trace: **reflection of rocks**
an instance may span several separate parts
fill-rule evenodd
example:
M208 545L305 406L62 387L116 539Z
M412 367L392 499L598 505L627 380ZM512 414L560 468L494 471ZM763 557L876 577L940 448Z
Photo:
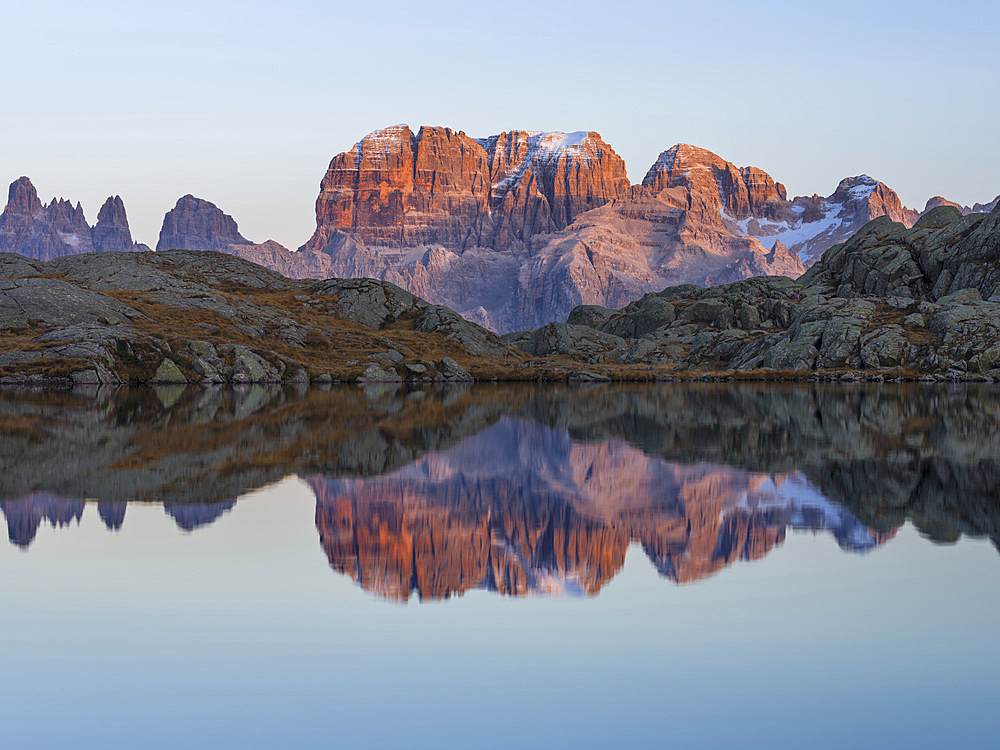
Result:
M27 397L0 390L0 460L7 469L0 476L0 499L25 497L43 491L61 496L94 498L106 504L109 517L114 516L110 504L132 501L162 502L166 504L221 503L294 473L363 476L385 472L406 465L429 450L440 450L496 421L510 399L495 400L484 393L449 387L409 392L397 390L365 391L352 387L298 391L291 388L253 386L228 389L186 388L165 398L162 389L100 389L92 398L61 392L38 393Z
M195 503L165 504L164 508L167 514L174 519L178 527L186 531L191 531L201 526L209 525L236 506L236 499L227 502L209 503Z
M369 479L327 480L317 476L309 481L317 495L316 527L332 566L383 596L404 600L414 591L424 598L442 598L479 587L514 595L558 590L594 594L620 570L629 543L639 541L662 574L680 582L697 581L736 561L758 559L783 540L787 527L831 532L845 549L868 550L886 538L871 532L847 512L828 502L799 475L772 478L717 466L669 464L618 441L576 444L565 431L553 431L535 424L506 420L444 453L431 455L390 475Z
M22 547L27 547L33 542L42 523L46 521L54 527L62 527L81 520L87 503L83 500L62 498L44 493L34 495L16 500L0 501L0 511L5 517L11 542ZM181 530L188 531L210 524L235 507L236 499L227 502L164 504L164 509ZM123 527L127 504L121 501L96 503L98 515L108 530L117 531Z
M42 522L46 521L55 527L66 526L74 522L79 523L85 504L83 500L68 500L45 493L40 493L17 500L0 501L0 510L7 520L9 540L20 547L27 547L34 539Z
M186 529L212 521L243 493L293 474L313 477L320 499L316 516L325 549L348 572L363 565L359 580L382 580L380 591L419 592L439 597L480 585L511 593L560 588L595 592L616 572L630 540L640 544L661 571L679 581L696 580L740 559L757 559L783 540L787 528L828 529L844 549L864 549L882 540L908 519L933 540L950 541L964 534L989 537L1000 547L1000 463L992 437L1000 431L1000 394L991 386L882 385L878 386L676 385L575 389L496 385L422 390L385 386L357 388L120 389L78 393L0 393L0 506L17 543L28 544L42 521L79 518L82 502L52 498L93 498L107 527L121 528L128 501L163 502ZM380 477L376 482L327 482L341 477ZM399 544L391 566L384 543ZM355 541L351 529L367 529Z
M123 527L127 503L118 501L120 502L98 502L98 512L101 519L109 530L119 530Z

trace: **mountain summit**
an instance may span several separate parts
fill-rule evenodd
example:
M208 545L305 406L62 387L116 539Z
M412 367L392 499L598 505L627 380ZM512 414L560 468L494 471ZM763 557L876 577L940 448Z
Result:
M22 176L10 185L7 205L0 217L0 252L14 252L39 260L49 260L65 255L94 251L129 250L149 250L147 246L133 242L123 202L119 196L109 197L99 213L97 226L90 228L79 201L75 206L68 200L54 198L47 204L42 204L33 185L28 177Z

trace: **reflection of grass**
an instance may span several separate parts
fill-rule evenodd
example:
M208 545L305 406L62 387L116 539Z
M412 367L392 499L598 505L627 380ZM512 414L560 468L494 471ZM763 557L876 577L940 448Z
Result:
M237 417L238 397L232 391L218 395L228 402L221 415L207 423L183 418L186 410L190 418L199 389L190 387L170 411L171 418L138 421L131 442L132 452L108 468L112 470L140 470L153 468L169 457L192 455L217 457L213 471L226 476L254 470L276 469L286 473L317 470L321 465L337 471L339 447L362 435L374 435L405 450L419 452L430 433L447 433L449 425L461 420L471 406L481 405L490 422L495 421L505 404L512 406L527 395L509 390L497 400L497 389L467 390L451 401L438 398L409 398L391 393L380 403L371 404L361 391L347 386L327 390L311 388L300 396L286 394L253 414ZM157 411L158 400L143 389L130 389L133 393L114 406L113 417L124 411L131 420Z

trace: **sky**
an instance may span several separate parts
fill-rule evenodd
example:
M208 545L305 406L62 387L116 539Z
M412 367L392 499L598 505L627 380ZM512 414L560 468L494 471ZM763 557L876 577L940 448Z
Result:
M993 79L1000 66L1000 11L989 2L709 2L561 3L509 0L502 3L430 2L329 3L316 1L127 3L50 1L43 4L4 3L0 47L3 99L0 111L0 181L29 175L44 202L55 196L81 202L91 224L107 195L122 195L136 239L155 246L163 214L186 192L210 200L235 217L243 235L256 242L272 238L293 249L307 240L315 226L314 205L320 180L331 158L377 128L397 123L443 125L479 138L505 130L596 130L625 159L632 182L637 184L660 152L681 141L703 146L738 164L759 166L786 185L790 195L831 193L841 178L866 172L896 189L905 204L921 209L929 196L940 194L963 203L987 202L1000 193L1000 88Z

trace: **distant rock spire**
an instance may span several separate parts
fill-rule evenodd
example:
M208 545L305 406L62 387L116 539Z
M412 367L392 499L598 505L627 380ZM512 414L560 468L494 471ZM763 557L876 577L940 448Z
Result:
M165 214L156 249L160 251L172 249L211 250L223 251L230 245L253 244L240 234L235 220L211 202L188 194L178 199L174 208Z

